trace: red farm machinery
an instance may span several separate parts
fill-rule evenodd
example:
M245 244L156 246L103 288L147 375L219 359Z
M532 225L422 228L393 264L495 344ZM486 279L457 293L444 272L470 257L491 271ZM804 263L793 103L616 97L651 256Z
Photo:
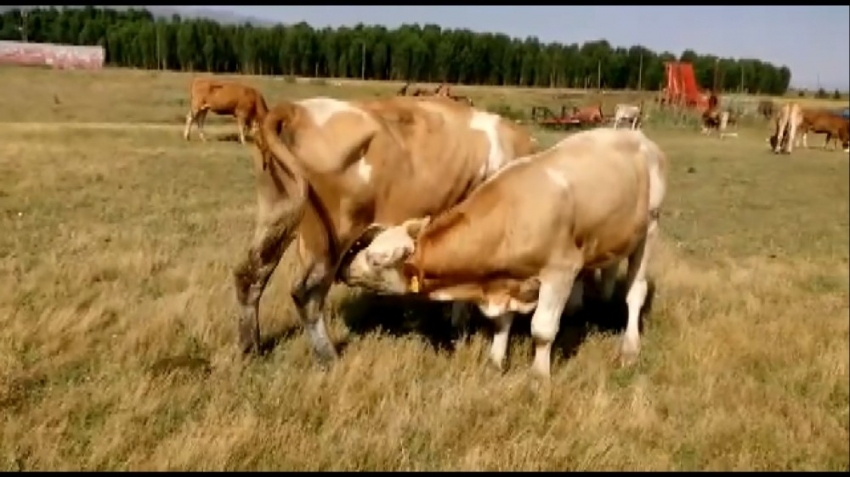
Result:
M691 63L683 62L666 62L665 65L667 84L662 93L662 104L695 109L700 110L704 110L708 108L708 97L699 90L696 81L693 67Z

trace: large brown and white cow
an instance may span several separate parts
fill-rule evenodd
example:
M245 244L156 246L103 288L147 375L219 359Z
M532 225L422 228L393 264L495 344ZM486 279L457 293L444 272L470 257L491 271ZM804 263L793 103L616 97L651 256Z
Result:
M323 317L325 296L337 276L336 269L342 250L372 222L396 225L411 218L440 213L457 203L513 159L533 152L535 141L526 130L493 114L477 110L446 98L393 97L357 103L321 97L279 104L268 113L256 141L255 158L258 204L256 232L247 255L233 272L240 307L239 339L243 352L259 349L258 303L269 278L297 230L299 255L303 269L290 290L319 362L326 364L337 356L328 337Z
M190 109L186 116L184 132L184 139L189 140L190 131L193 124L197 125L199 135L205 142L204 125L208 111L221 115L230 115L236 117L239 130L239 140L243 145L246 140L245 136L247 127L254 127L261 122L267 111L267 105L261 93L253 87L235 82L203 77L198 77L193 79L190 86Z
M623 364L632 364L640 349L638 319L648 291L646 276L650 247L656 235L659 210L666 193L667 158L660 148L640 131L600 128L574 134L546 151L513 162L476 189L465 201L432 219L411 219L396 227L379 227L368 245L356 251L345 273L362 276L384 291L394 293L419 293L435 300L466 300L477 304L485 315L495 320L496 328L489 359L501 369L505 357L509 330L515 312L526 313L536 307L531 323L535 354L532 371L549 377L551 347L574 284L581 271L602 269L612 285L620 261L628 259L627 284L628 322L620 351ZM603 286L603 298L610 298L614 288Z
M823 149L827 149L833 139L846 151L850 146L850 119L844 118L830 111L821 109L803 109L802 120L799 126L799 131L803 147L808 149L807 137L809 133L821 134L825 134L825 140L823 145ZM835 144L832 149L836 149Z
M770 136L769 141L772 150L777 154L784 152L790 154L794 145L798 129L803 119L803 112L801 107L797 103L791 102L783 105L780 109L774 123L774 133Z
M774 132L769 141L775 153L785 152L790 154L794 147L800 147L801 143L804 148L808 148L807 138L808 132L826 134L823 148L826 149L832 139L836 139L845 151L850 150L850 120L841 117L828 111L813 109L804 109L794 102L783 105L776 120Z

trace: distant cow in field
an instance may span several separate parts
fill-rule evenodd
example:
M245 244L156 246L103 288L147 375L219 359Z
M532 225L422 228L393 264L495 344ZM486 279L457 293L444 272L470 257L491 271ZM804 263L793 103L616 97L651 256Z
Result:
M825 134L825 139L823 147L825 150L829 146L833 139L845 150L850 149L850 119L845 118L826 110L803 109L802 120L799 127L798 133L801 133L802 145L804 148L808 148L807 138L808 133ZM838 148L833 142L833 150Z
M439 213L457 203L511 160L534 152L534 140L526 130L496 115L443 98L394 97L368 101L345 101L328 98L315 98L281 103L270 110L255 139L255 168L258 206L254 238L248 251L233 272L239 309L239 343L244 352L259 351L259 302L268 281L289 244L296 238L301 266L290 291L318 361L327 364L336 359L337 353L327 334L324 318L326 296L337 279L358 287L338 272L342 251L373 222L396 225L408 219Z
M630 129L635 129L641 124L643 109L643 102L639 106L624 104L617 104L615 108L613 128L616 129L621 121L626 121L630 122Z
M573 117L580 120L584 124L596 124L600 123L605 119L602 111L601 104L586 106L580 108L576 107L573 110Z
M773 117L776 111L776 104L771 100L761 100L757 106L757 113L762 116L766 119L769 119Z
M190 110L187 114L184 132L184 138L188 141L192 124L196 124L201 140L206 140L203 129L206 116L210 111L220 115L230 115L236 117L239 130L239 140L243 145L246 141L245 135L248 127L256 127L266 114L268 110L264 99L260 92L253 87L234 82L199 77L193 79L190 88Z
M702 134L709 134L713 131L717 131L720 138L737 136L737 132L727 132L728 126L737 126L737 117L727 110L722 110L717 108L704 111L701 116L702 124Z
M666 191L667 159L658 146L639 131L598 128L571 135L546 151L512 162L471 193L466 200L434 218L411 219L395 227L377 223L371 242L358 251L349 268L350 272L379 276L387 293L416 293L434 300L463 300L473 302L497 324L489 357L494 365L503 367L513 314L534 311L530 326L536 349L532 370L545 378L550 375L551 346L559 328L560 318L571 296L582 296L579 274L586 270L603 269L603 298L611 298L620 260L629 261L626 275L628 322L621 348L622 364L632 364L640 351L638 319L648 291L647 274L649 251L657 233L658 214Z
M769 139L771 147L775 153L785 152L790 154L794 146L799 147L801 142L803 147L807 149L807 134L810 132L826 134L824 149L829 145L831 139L836 138L841 144L842 148L846 151L850 150L850 120L843 118L828 111L823 110L805 109L793 102L783 105L776 119L774 133Z

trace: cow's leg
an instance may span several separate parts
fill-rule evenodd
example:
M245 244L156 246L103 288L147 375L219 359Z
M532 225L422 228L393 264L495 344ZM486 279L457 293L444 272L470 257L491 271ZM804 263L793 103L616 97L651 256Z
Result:
M208 113L208 109L203 109L198 112L196 116L196 121L197 127L201 140L205 142L207 140L204 132L205 120Z
M792 122L788 127L787 139L785 143L785 152L789 154L792 152L793 148L796 144L794 144L797 137L797 125ZM805 148L807 148L806 134L804 131L802 138L803 143Z
M559 329L560 319L570 295L577 273L577 269L569 269L556 272L552 271L541 275L541 283L537 307L531 319L531 334L535 344L535 352L532 367L532 372L541 377L547 378L550 376L551 348Z
M245 137L246 133L247 125L245 118L239 115L237 115L236 119L239 132L239 137L240 143L244 145L246 141Z
M270 208L259 217L255 235L246 257L238 264L233 273L240 310L238 329L240 346L243 352L259 351L260 337L258 315L260 299L268 281L293 237L293 226L289 212L282 208Z
M604 302L610 302L613 296L615 290L617 277L619 269L619 262L617 262L602 269L601 272L600 299Z
M188 141L189 140L190 132L192 124L196 121L197 117L197 113L192 110L187 113L186 117L184 131L184 139Z
M621 364L626 366L634 363L637 359L640 350L639 319L640 311L644 304L648 291L648 283L646 278L648 261L650 256L650 248L653 243L657 228L657 222L653 219L650 224L646 235L633 253L629 257L626 278L627 289L626 298L628 313L628 320L621 348Z
M581 309L584 304L584 299L586 292L586 287L590 284L592 288L595 278L595 270L588 269L580 271L573 283L572 288L563 313L567 315L572 315Z
M613 123L613 129L617 129L620 119L620 117L618 116L616 116Z
M508 347L510 330L515 314L511 311L493 318L495 328L490 351L489 360L499 371L504 371L504 365Z
M320 365L327 367L339 356L328 334L324 317L326 298L333 281L331 273L332 267L326 257L312 257L299 278L295 281L291 290L291 295L297 307L301 321L308 335L314 355Z
M827 132L825 137L825 141L823 147L824 150L827 150L828 145L830 144L830 139L831 141L832 137L831 133Z
M471 319L471 315L470 304L466 302L451 302L451 313L450 317L452 330L455 335L455 341L460 342L466 339L468 332L469 323Z

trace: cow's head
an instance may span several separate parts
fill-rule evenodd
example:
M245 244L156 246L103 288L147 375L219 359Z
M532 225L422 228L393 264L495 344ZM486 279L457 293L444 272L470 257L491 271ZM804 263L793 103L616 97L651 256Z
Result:
M411 219L398 226L389 227L379 224L373 224L365 230L344 253L338 265L337 277L350 285L362 287L378 293L403 294L411 292L411 283L404 271L405 260L415 252L416 239L431 219L427 217L422 219Z
M369 266L375 269L395 268L401 265L415 250L415 244L416 240L424 228L430 221L430 217L421 218L408 220L398 226L388 228L377 236L364 250L366 262Z

